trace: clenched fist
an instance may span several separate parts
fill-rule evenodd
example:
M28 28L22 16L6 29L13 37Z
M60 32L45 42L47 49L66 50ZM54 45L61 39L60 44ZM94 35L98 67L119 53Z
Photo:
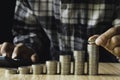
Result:
M37 54L31 49L27 47L23 44L21 43L14 45L10 43L6 42L5 42L1 44L0 47L0 56L6 56L10 58L15 59L19 58L24 59L30 60L34 63L39 61L37 60L39 59Z

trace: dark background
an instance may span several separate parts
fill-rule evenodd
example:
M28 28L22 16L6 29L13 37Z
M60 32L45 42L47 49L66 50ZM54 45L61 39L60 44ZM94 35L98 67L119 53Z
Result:
M2 2L0 2L0 43L7 41L8 42L12 42L13 37L11 31L11 30L13 23L13 17L14 13L15 5L16 0L2 0Z

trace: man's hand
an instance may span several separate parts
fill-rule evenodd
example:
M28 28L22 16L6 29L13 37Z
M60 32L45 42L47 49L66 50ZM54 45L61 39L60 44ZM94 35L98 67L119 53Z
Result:
M6 56L13 59L14 59L20 58L30 60L34 63L39 61L37 60L39 59L37 54L31 49L25 46L25 45L21 43L14 45L10 43L6 42L4 42L4 43L0 45L0 56Z
M96 44L103 47L111 53L117 57L120 57L120 27L113 27L111 28L99 36L98 37L95 41Z

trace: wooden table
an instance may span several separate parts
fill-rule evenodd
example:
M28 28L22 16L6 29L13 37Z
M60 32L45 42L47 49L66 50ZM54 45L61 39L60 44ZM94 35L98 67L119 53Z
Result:
M3 68L0 69L0 80L120 80L120 63L99 63L99 74L97 75L92 76L86 75L36 75L28 74L24 75L16 74L5 74L5 69Z

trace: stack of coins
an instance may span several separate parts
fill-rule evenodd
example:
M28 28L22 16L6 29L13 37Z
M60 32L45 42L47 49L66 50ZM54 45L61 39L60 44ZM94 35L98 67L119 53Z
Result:
M87 47L88 55L89 56L88 63L88 74L91 75L97 75L98 74L98 70L99 64L98 66L99 58L99 49L97 45L96 45L94 41L89 41L89 43Z
M32 73L36 75L37 74L42 74L43 72L43 65L41 64L33 64L32 67Z
M75 61L74 65L75 63L74 67L75 66L74 70L74 74L77 75L83 75L84 74L85 60L85 51L74 51L74 63Z
M43 67L43 74L46 74L47 72L46 68L46 64L41 64Z
M17 74L17 69L15 68L9 68L5 70L5 73L8 74Z
M70 73L73 74L74 74L74 61L71 61L71 66Z
M60 74L61 67L60 66L60 62L58 60L57 65L57 74Z
M59 59L60 63L61 71L60 70L61 75L69 75L70 74L71 62L71 55L60 55L59 57L60 61Z
M57 61L46 61L46 64L47 74L51 75L56 74L57 74Z
M20 66L22 67L18 67L18 70L19 74L30 74L30 66Z

